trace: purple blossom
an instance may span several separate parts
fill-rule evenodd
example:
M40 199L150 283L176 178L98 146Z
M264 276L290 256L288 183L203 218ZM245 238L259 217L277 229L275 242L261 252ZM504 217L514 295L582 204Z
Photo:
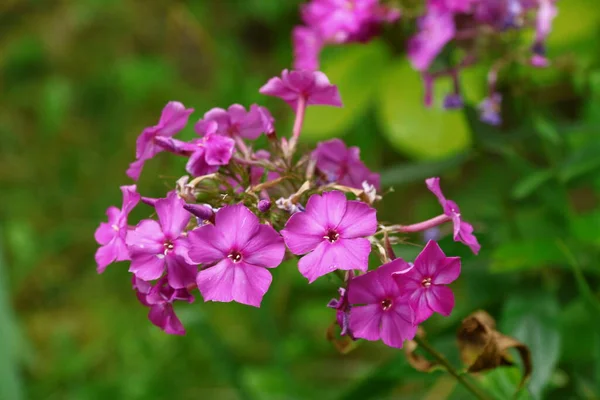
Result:
M323 41L316 31L310 28L302 26L296 26L292 32L292 37L294 53L294 69L299 70L305 70L314 71L319 69L319 55L323 47Z
M501 109L502 95L499 93L494 93L487 97L480 103L478 107L480 112L480 119L481 121L490 125L497 126L501 125L502 121L501 114L500 115Z
M147 281L155 280L161 277L165 271L168 271L168 282L171 287L178 289L183 288L194 282L197 268L188 258L188 240L183 234L191 216L184 208L184 201L173 191L168 194L167 198L157 200L155 206L159 221L147 219L142 221L132 230L128 232L126 241L131 257L131 264L129 271L135 274L140 279Z
M191 144L195 147L195 151L191 155L186 165L186 171L195 176L200 176L212 173L217 171L219 166L228 165L233 154L235 143L233 139L228 137L222 136L217 134L209 133L202 138L194 140Z
M337 87L331 84L325 74L319 71L293 70L292 71L284 70L281 77L276 77L272 78L258 90L262 94L281 98L285 101L296 111L297 105L300 98L304 99L307 105L327 105L341 107L342 105L339 93Z
M331 180L343 185L359 189L363 189L363 181L380 189L380 175L370 171L360 159L360 149L357 147L347 147L343 141L339 139L331 139L331 140L319 143L311 155L316 161L317 168L327 175Z
M214 225L210 224L204 225L190 232L190 247L189 256L195 262L205 264L195 280L205 301L235 302L259 307L263 297L271 283L272 277L266 268L276 268L282 261L285 251L283 239L271 226L260 224L258 218L245 206L240 204L222 207L216 214Z
M361 201L348 201L343 193L338 191L331 191L321 195L315 194L310 197L306 206L306 211L294 213L290 218L281 232L287 246L293 254L299 255L307 254L299 260L298 266L301 273L312 283L319 277L336 270L350 270L357 269L365 272L368 267L368 257L371 250L371 244L365 237L374 234L377 228L376 210Z
M194 127L195 131L201 136L215 132L221 135L229 136L233 137L238 136L243 138L252 140L256 139L263 133L269 134L273 132L273 124L274 120L270 113L266 108L253 104L248 111L241 105L237 104L233 104L227 110L220 108L214 108L204 114L204 118L198 121ZM214 123L217 124L215 129Z
M415 319L414 323L419 324L426 320L436 311L445 316L449 316L454 306L454 296L452 292L446 285L457 279L460 274L461 268L459 257L446 257L436 241L429 241L423 250L416 258L412 269L407 272L393 275L400 291L409 296L409 303L414 313Z
M134 180L138 180L145 161L150 159L163 150L162 146L156 145L155 138L160 137L171 137L183 129L187 123L190 115L194 110L185 108L183 104L179 102L171 101L166 105L162 111L160 119L157 125L151 127L145 128L138 138L136 144L136 160L132 163L127 171L127 175Z
M477 0L430 0L427 4L428 8L430 9L434 8L438 10L444 11L448 11L458 13L466 13L470 11L473 3Z
M185 335L185 330L181 322L176 315L172 304L176 301L185 301L192 304L194 297L190 294L186 288L179 289L175 289L168 285L168 277L162 277L153 287L150 283L137 278L134 274L133 279L133 287L141 303L150 308L148 316L149 320L156 326L168 334L181 335Z
M439 10L434 8L429 10L427 14L418 20L419 32L408 41L408 56L414 68L419 71L427 70L437 55L441 52L444 47L455 35L455 27L453 14L451 12Z
M352 307L350 315L350 328L355 337L373 341L381 339L387 345L392 347L401 348L405 340L410 340L415 336L417 327L414 323L414 314L409 304L408 296L404 295L392 277L392 274L409 270L411 266L403 260L398 258L378 268L363 275L356 277L349 282L349 290L348 299Z
M459 93L451 93L447 95L446 95L444 99L443 104L444 109L448 110L457 109L461 109L464 105L462 97Z
M348 335L350 338L355 339L350 329L349 322L350 315L352 306L349 304L348 297L348 290L344 288L339 288L338 292L340 296L339 299L333 299L328 303L327 307L331 308L336 309L336 321L341 329L340 335L343 336Z
M106 212L108 219L107 223L102 222L95 232L95 240L101 245L96 252L95 257L98 273L103 273L106 267L113 262L118 261L122 261L130 259L126 244L126 239L128 227L127 219L130 212L137 205L140 200L140 196L136 191L136 185L121 186L121 190L123 195L122 209L113 206L109 207Z
M453 223L453 238L455 241L459 241L466 245L472 250L474 254L478 253L481 247L476 238L472 233L473 229L472 225L462 220L462 218L459 207L454 201L446 199L441 190L439 177L433 177L435 178L430 178L425 181L428 189L435 195L443 208L445 215L450 218Z

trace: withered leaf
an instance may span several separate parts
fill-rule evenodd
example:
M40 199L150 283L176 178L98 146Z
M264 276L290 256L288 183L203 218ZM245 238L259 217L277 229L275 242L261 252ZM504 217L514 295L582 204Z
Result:
M340 329L338 324L334 321L328 328L326 332L326 336L327 340L331 342L341 354L347 354L353 350L357 347L357 342L347 335L345 336L339 336Z
M468 367L468 372L479 372L494 369L500 366L507 366L514 365L508 352L509 349L514 348L518 351L524 366L524 372L519 387L522 387L525 382L531 374L532 370L531 355L528 347L514 338L504 335L496 330L496 325L494 319L486 312L482 310L478 310L463 320L457 334L458 342L461 358Z

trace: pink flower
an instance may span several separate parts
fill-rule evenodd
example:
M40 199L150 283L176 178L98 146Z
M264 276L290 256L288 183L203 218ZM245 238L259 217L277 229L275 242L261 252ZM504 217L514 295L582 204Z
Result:
M168 334L181 335L185 335L185 330L181 322L176 315L172 304L176 301L185 301L191 304L195 299L185 288L179 289L175 289L169 286L167 276L163 277L153 286L149 283L138 278L134 274L133 279L133 287L141 303L150 308L148 317L152 324L153 324Z
M418 21L419 32L408 41L408 56L414 68L419 71L427 70L431 64L444 47L455 35L455 27L453 14L446 11L441 11L434 8L429 10L427 14Z
M138 180L145 161L150 159L163 150L163 148L155 143L155 137L172 137L184 128L193 109L186 109L184 105L179 102L171 101L164 107L159 121L157 125L151 127L145 128L138 138L136 144L136 160L132 163L127 171L127 175L134 180Z
M470 11L474 0L429 0L427 5L429 9L434 8L441 10L453 12L458 13L466 13Z
M122 261L130 259L126 244L126 238L128 226L127 221L128 216L132 209L137 205L140 200L140 196L136 191L136 185L129 186L121 186L121 190L123 194L122 209L112 206L107 209L108 223L101 223L95 232L95 240L101 245L96 252L95 257L98 273L103 273L106 267L113 262L118 261Z
M454 306L454 296L452 292L446 285L457 279L460 274L461 268L459 257L446 257L436 241L429 241L423 250L417 257L412 268L407 272L393 276L401 292L409 295L409 303L414 312L416 325L428 319L435 311L445 316L449 316Z
M502 124L501 110L502 96L500 93L493 93L487 97L480 103L478 107L480 114L480 120L485 123L494 126L498 126Z
M281 236L270 226L260 224L258 218L242 204L222 207L215 215L215 224L204 225L190 232L190 257L194 262L204 264L204 268L197 274L196 282L205 301L229 302L234 301L252 306L259 307L263 297L272 282L272 275L265 269L277 267L283 259L285 248Z
M267 108L252 104L248 112L242 105L237 104L233 104L226 110L219 108L214 108L204 114L204 118L198 121L195 125L194 130L201 136L213 131L219 134L233 137L238 136L247 139L253 140L258 138L262 133L271 134L274 130L273 124L274 120ZM214 123L218 124L215 129L210 125Z
M319 277L336 270L350 270L357 269L365 272L368 267L368 257L371 250L371 244L365 237L374 234L377 228L376 210L359 201L348 201L343 193L338 191L334 191L312 195L307 202L306 211L293 214L290 218L281 232L287 246L293 254L300 255L307 254L299 260L298 266L301 273L312 283Z
M262 94L281 98L285 101L296 111L298 101L301 97L305 100L307 105L329 105L338 107L342 106L340 96L337 87L331 84L325 74L318 71L296 70L291 71L283 70L281 78L277 77L272 78L258 90Z
M126 241L131 257L131 264L129 270L137 277L145 281L150 281L160 278L166 270L168 274L168 284L175 289L183 288L194 282L197 268L188 258L188 241L183 232L191 217L190 213L184 209L184 201L173 191L168 194L167 198L157 200L155 206L159 221L147 219L142 221L132 230L128 232Z
M459 241L468 246L472 250L474 254L478 253L481 247L476 238L472 233L473 229L472 225L462 220L460 210L458 206L454 201L446 199L441 190L439 177L426 179L426 184L428 188L438 199L444 211L444 214L452 220L453 224L453 237L455 241Z
M363 181L380 189L380 175L370 171L360 159L360 149L354 146L348 148L342 140L338 139L332 139L328 141L319 143L311 155L317 161L317 168L328 176L330 181L339 183L343 185L360 189L363 188Z
M319 69L319 55L324 45L323 41L317 32L310 28L302 26L297 26L292 30L292 35L294 54L294 69L299 70L307 70L314 71Z
M416 334L417 326L413 323L414 319L413 312L409 304L407 296L402 293L392 277L392 273L401 273L410 269L410 265L403 260L398 258L378 268L363 275L356 277L349 282L349 289L348 299L352 307L350 315L350 329L356 338L373 341L381 339L387 345L392 347L401 348L405 340L411 340Z

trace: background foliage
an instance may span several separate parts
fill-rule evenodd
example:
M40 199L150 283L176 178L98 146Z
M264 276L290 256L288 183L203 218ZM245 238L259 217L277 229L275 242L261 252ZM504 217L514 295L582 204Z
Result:
M468 397L447 374L413 372L401 353L377 343L363 343L347 356L339 355L324 336L335 315L324 306L335 293L335 282L322 279L309 287L291 262L274 270L274 283L260 310L235 304L201 303L180 307L187 337L168 337L146 321L146 311L133 296L125 263L111 267L100 277L95 273L93 233L108 205L120 203L119 185L128 183L124 171L133 158L135 138L144 126L153 124L167 100L179 100L196 109L195 119L211 107L256 102L271 107L282 134L290 126L292 114L285 103L258 95L258 87L291 63L290 29L297 21L298 1L228 0L217 1L11 0L0 2L0 361L0 399L118 399L207 398L232 399L464 399ZM388 30L382 38L368 45L327 49L323 69L340 88L345 109L309 109L304 144L335 136L361 147L363 157L395 190L381 203L380 214L395 223L410 223L439 213L439 205L424 187L423 178L439 174L448 197L456 200L475 227L483 249L477 258L462 246L444 238L445 253L463 256L463 275L454 287L458 306L450 318L433 318L425 324L429 340L458 364L454 335L461 319L476 309L485 308L499 321L500 329L531 346L535 374L519 398L556 399L600 398L600 304L597 296L600 271L600 52L600 11L595 0L559 1L559 15L547 46L555 65L546 71L514 66L501 76L505 125L499 130L478 123L474 105L484 93L486 64L466 72L461 81L469 106L462 112L423 108L421 83L402 54L407 23ZM146 196L159 196L183 171L181 160L164 154L147 165L139 187ZM494 371L482 377L485 386L500 399L510 398L520 377L517 367ZM397 253L412 259L424 239L414 236ZM137 209L133 217L142 217L145 210Z

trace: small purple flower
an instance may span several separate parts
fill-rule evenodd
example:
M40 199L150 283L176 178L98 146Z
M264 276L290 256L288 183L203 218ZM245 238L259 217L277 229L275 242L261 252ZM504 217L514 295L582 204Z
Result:
M443 108L447 110L459 109L463 108L464 103L461 95L457 93L451 93L447 95L446 95L443 102Z
M167 276L163 277L153 286L149 283L138 278L134 274L133 279L133 287L141 303L150 308L148 317L152 324L153 324L168 334L181 335L185 335L185 330L181 322L176 315L172 304L176 301L185 301L192 304L194 297L190 294L186 288L179 289L175 289L169 286Z
M151 127L145 128L138 138L136 144L136 161L132 162L126 174L131 178L137 181L145 162L150 159L163 150L161 146L157 145L155 141L155 137L171 137L183 129L187 123L190 115L194 110L185 108L183 104L179 102L171 101L164 107L159 121L157 125Z
M260 224L258 218L245 206L240 204L222 207L216 214L215 224L204 225L190 232L190 247L189 256L195 262L204 264L204 268L197 274L197 285L205 301L213 301L226 302L235 301L239 303L259 307L263 297L271 283L272 277L267 268L277 267L282 261L285 251L283 239L271 226Z
M453 224L453 238L455 241L459 241L466 245L472 250L474 254L478 253L481 247L476 238L472 233L473 229L472 225L462 220L460 210L458 206L454 201L446 199L441 190L439 177L434 177L425 180L428 189L435 195L443 208L444 214L452 220Z
M401 273L408 270L412 267L402 259L398 258L350 281L348 299L352 307L350 315L350 328L355 337L373 341L381 339L386 345L397 348L402 348L404 341L414 338L417 328L414 322L414 314L409 304L408 298L399 288L392 277L393 273Z
M500 115L501 109L502 95L499 93L493 93L492 95L486 98L482 101L478 107L480 112L480 119L481 121L490 125L497 126L501 125L502 121L501 114Z
M427 14L418 20L419 32L408 41L408 56L414 68L419 71L427 70L436 57L442 50L447 43L455 36L455 30L454 17L451 12L441 11L434 8L429 10Z
M96 252L95 257L98 273L103 273L106 267L113 262L118 261L122 261L130 259L126 244L126 239L128 227L127 220L128 216L131 211L140 201L140 196L136 191L136 185L121 186L121 190L123 195L122 209L113 206L109 207L106 212L108 219L107 223L102 222L95 232L95 240L101 245Z
M310 28L302 26L296 26L292 32L292 37L294 53L294 69L299 70L305 70L314 71L319 69L319 55L323 47L323 41L316 31Z
M201 136L214 132L223 135L233 137L238 136L243 138L252 140L256 139L263 133L269 134L273 132L273 118L270 113L266 108L253 104L248 111L241 105L237 104L233 104L226 110L219 108L214 108L204 114L204 118L198 121L194 127L195 131ZM217 124L215 130L214 123Z
M401 292L409 295L409 303L415 315L415 325L427 320L435 311L445 316L449 316L455 304L453 292L446 285L456 280L461 273L460 257L446 257L436 241L429 241L423 250L416 258L413 267L410 271L393 276Z
M194 282L197 268L188 258L188 240L183 234L191 216L184 208L184 201L173 191L168 194L167 198L157 200L155 206L159 221L147 219L142 221L132 230L128 232L126 241L131 257L131 264L129 271L135 274L140 279L147 281L155 280L161 277L165 271L168 271L168 281L170 286L177 289L183 288Z
M331 180L343 185L355 188L362 189L365 181L376 188L380 189L380 175L370 171L360 159L360 149L357 147L347 147L343 141L339 139L331 139L331 140L319 143L311 155L316 161L317 168L328 176Z
M307 105L327 105L341 107L342 105L339 92L336 86L331 84L325 74L319 71L293 70L292 71L284 70L281 77L276 77L272 78L258 90L262 94L281 98L285 101L296 111L299 98L303 98Z
M212 173L217 171L219 166L228 165L234 152L235 142L232 138L213 133L210 133L199 139L194 140L190 143L195 150L191 155L186 165L186 171L195 176L200 176Z
M376 210L361 201L348 201L343 193L338 191L332 191L320 195L316 194L311 196L308 201L304 212L297 212L292 215L281 232L287 246L293 254L299 255L307 254L299 260L298 266L301 273L312 283L319 277L336 270L350 270L357 269L365 272L368 267L368 257L371 250L371 244L365 237L375 234L377 227Z

